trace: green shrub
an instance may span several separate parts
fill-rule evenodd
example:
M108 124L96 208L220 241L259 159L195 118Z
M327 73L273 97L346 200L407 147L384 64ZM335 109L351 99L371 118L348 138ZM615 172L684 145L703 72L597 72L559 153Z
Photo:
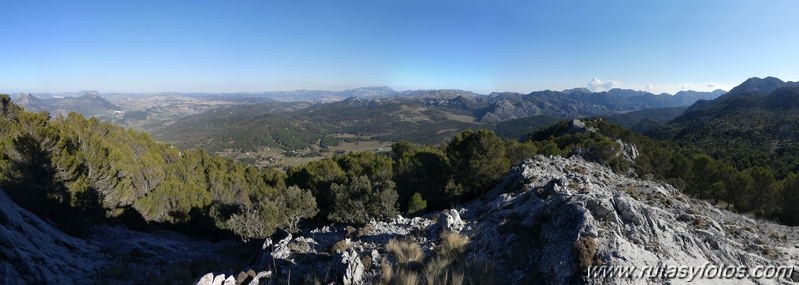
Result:
M391 181L375 182L374 186L367 176L361 176L357 177L353 177L345 184L332 183L331 192L334 198L330 213L327 218L333 221L361 225L366 224L367 221L372 218L383 220L391 218L395 216L397 212L396 207L398 196L395 189L395 184Z
M419 192L415 192L411 198L408 204L408 209L407 211L410 216L417 216L423 213L424 211L427 207L427 201L423 199L421 194Z

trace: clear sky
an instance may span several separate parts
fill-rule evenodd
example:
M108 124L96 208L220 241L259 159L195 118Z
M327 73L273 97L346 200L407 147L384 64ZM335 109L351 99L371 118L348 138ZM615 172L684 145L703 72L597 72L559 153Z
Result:
M443 1L367 0L284 1L278 0L240 1L167 1L0 1L0 92L71 92L90 89L102 92L228 92L312 89L342 90L350 87L389 86L396 90L445 88L462 89L486 94L495 91L527 92L596 86L595 90L612 87L673 93L685 89L709 91L718 87L727 90L750 77L773 76L792 81L799 80L799 0L754 1L718 0L662 1Z

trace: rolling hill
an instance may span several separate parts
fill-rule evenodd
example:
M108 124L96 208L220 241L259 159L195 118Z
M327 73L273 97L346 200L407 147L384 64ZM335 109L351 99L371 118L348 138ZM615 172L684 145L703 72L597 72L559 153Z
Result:
M325 132L316 125L304 123L278 114L254 114L243 112L235 112L225 107L198 115L187 117L174 124L158 130L152 133L153 138L175 145L183 149L190 148L204 148L212 153L224 149L234 149L244 151L255 151L265 147L276 147L289 150L306 148L319 143Z

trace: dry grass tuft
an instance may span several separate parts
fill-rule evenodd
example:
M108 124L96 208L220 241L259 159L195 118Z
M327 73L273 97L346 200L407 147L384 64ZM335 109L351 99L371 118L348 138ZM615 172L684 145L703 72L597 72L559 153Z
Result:
M700 218L695 218L692 222L691 224L697 228L700 229L706 229L708 226L708 224L704 219Z
M358 229L357 234L357 238L360 238L366 236L371 233L374 229L373 229L372 225L368 224Z
M393 267L383 259L381 263L381 269L380 284L390 284L391 281L393 276Z
M456 270L458 271L452 272L451 281L452 282L448 284L456 285L460 285L463 284L464 279L464 275L462 271L460 270Z
M410 270L404 270L399 274L399 278L397 279L395 284L404 285L415 285L419 283L418 273L415 272Z
M423 272L423 274L426 279L428 285L443 284L448 284L447 280L448 278L448 267L452 264L452 260L440 256L432 259L426 263Z
M394 256L401 265L406 266L412 263L418 263L424 260L424 253L420 247L415 242L408 240L400 241L392 238L389 242L386 248L388 252L394 255Z
M467 246L469 243L469 239L465 236L460 234L445 232L441 236L441 245L438 249L437 254L446 258L451 259L455 263L466 251Z
M456 285L467 284L496 284L493 264L483 261L469 260L465 258L469 245L469 238L460 234L446 232L441 234L441 240L438 247L434 250L432 256L426 257L420 247L414 241L391 239L386 247L387 251L395 257L397 263L394 267L384 261L381 265L382 271L379 284L385 285L406 284L452 284Z
M348 248L348 244L346 239L340 241L335 243L331 248L330 251L331 254L334 254L338 252L339 251L343 252Z
M594 238L589 236L584 236L579 238L578 238L576 242L574 243L572 251L574 256L578 263L579 268L583 272L587 272L588 268L593 265L594 257L596 253L596 244Z

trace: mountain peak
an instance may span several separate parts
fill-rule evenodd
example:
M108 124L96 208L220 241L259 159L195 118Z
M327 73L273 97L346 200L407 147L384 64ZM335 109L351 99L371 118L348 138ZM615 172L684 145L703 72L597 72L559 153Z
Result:
M36 101L40 100L39 98L29 93L26 93L20 92L17 94L17 98L16 98L18 102L29 101Z
M768 76L770 77L763 78L753 77L748 79L739 85L730 90L729 94L741 94L747 92L758 92L764 94L768 94L781 87L786 86L786 83L793 83L791 82L785 82L778 78Z
M579 88L574 88L565 90L562 92L568 94L575 93L584 93L588 94L593 93L592 91L584 87L577 87Z
M29 93L19 92L14 100L16 104L23 107L27 110L34 111L41 111L45 109L44 104L41 99Z
M92 99L102 98L99 93L100 92L94 91L86 91L81 97L81 98Z
M626 99L639 96L644 96L652 93L645 91L640 91L629 89L614 88L607 91L607 92L618 96L622 98Z

